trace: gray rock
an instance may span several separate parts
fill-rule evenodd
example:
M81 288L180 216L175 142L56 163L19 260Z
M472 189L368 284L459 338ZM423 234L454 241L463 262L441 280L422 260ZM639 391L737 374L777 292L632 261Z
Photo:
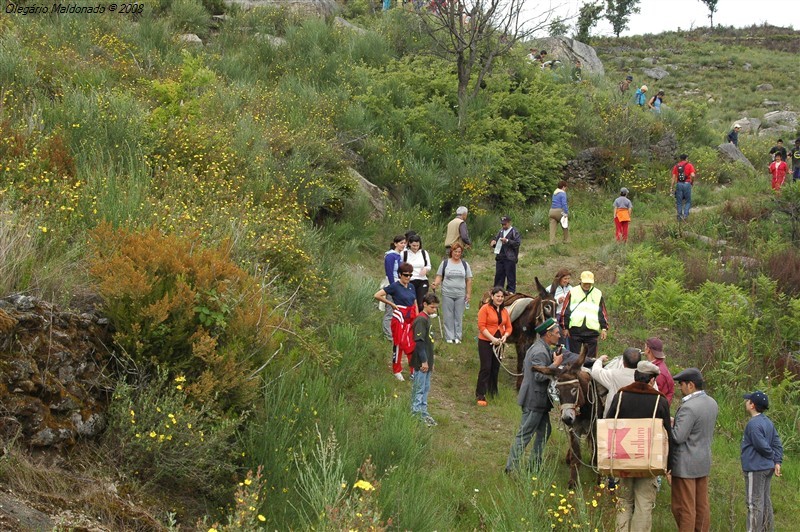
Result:
M781 105L781 103L782 102L771 100L766 99L762 101L762 106L767 107L776 107Z
M752 69L752 65L749 63L745 63L742 68L746 71L750 71Z
M758 91L769 91L773 90L773 85L768 83L757 85L755 90Z
M794 127L798 125L798 113L791 111L773 111L765 114L763 118L765 125L773 126L774 125L784 125Z
M641 71L647 76L656 80L660 80L670 75L668 72L662 68L657 67L655 68L646 68Z
M11 493L7 493L0 491L0 513L4 518L1 522L10 527L6 530L55 530L56 524L48 515L34 508L28 503L21 500L16 497Z
M794 127L783 125L775 125L769 128L761 129L758 133L758 137L779 137L784 135L788 133L794 133L795 129Z
M74 438L73 432L67 429L60 428L59 429L46 428L36 433L31 439L29 443L33 446L42 447L46 447L65 442L71 442Z
M659 161L667 163L675 161L678 155L678 143L674 133L672 132L668 132L661 138L657 144L651 146L650 149L652 156Z
M73 424L76 428L78 435L85 437L93 437L100 434L105 428L107 423L106 418L103 414L97 413L92 414L84 421L80 413L76 412L72 414L72 420Z
M338 27L344 28L354 32L355 33L361 35L368 33L366 29L357 26L342 18L338 16L334 18L334 25Z
M246 11L252 9L264 7L271 8L286 8L295 13L327 17L335 14L339 8L335 0L224 0L226 5L237 5Z
M386 194L382 189L369 181L353 168L348 168L348 172L352 178L356 181L360 188L367 196L374 210L371 216L374 219L382 218L386 213Z
M194 45L203 45L203 42L200 37L195 34L186 33L188 34L182 34L178 36L178 40L181 42Z
M735 123L741 125L741 133L751 133L755 134L761 126L761 120L753 118L742 118L735 121ZM731 124L730 128L732 129L734 124Z
M268 42L275 48L279 48L284 46L288 44L288 41L284 38L267 34L256 33L254 36L257 39L263 40Z
M597 75L604 76L605 73L603 64L598 57L594 48L579 41L561 36L534 40L533 46L539 49L547 50L548 56L561 61L564 66L572 67L575 60L580 60L582 64L582 73L585 75Z
M28 311L32 310L35 306L36 301L34 297L18 294L14 294L9 296L9 300L13 303L18 310L23 311Z
M733 162L739 162L747 166L752 169L754 169L752 164L734 144L726 142L718 146L718 151L722 158L725 160Z

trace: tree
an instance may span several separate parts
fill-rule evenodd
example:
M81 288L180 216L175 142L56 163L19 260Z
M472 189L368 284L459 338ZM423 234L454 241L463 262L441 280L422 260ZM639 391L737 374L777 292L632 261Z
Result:
M619 38L620 33L628 28L628 23L631 15L640 12L639 4L639 0L606 0L607 5L606 12L606 18L611 24L616 37Z
M604 7L601 3L583 3L580 9L576 25L576 30L575 39L581 42L589 44L590 39L590 33L592 28L598 23L601 18Z
M524 40L533 33L546 27L552 8L533 20L522 20L524 0L435 0L431 12L420 11L419 14L423 29L434 42L433 54L455 63L458 81L458 123L462 130L466 128L469 104L479 93L497 58L507 54L519 41Z
M548 27L548 32L551 37L562 36L566 35L568 28L567 23L566 25L565 20L559 17L555 17L550 23Z
M710 25L713 30L713 14L716 13L718 0L699 0L706 5L709 11Z

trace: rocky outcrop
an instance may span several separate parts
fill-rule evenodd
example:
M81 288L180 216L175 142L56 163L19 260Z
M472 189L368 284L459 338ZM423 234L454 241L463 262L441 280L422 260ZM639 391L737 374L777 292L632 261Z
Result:
M580 60L582 64L582 73L585 75L605 75L604 66L598 57L594 48L581 42L562 36L535 40L532 45L536 47L547 51L550 58L561 61L563 65L571 67L576 60Z
M583 150L577 154L575 159L567 161L563 169L563 174L565 180L572 181L581 181L594 184L599 182L600 169L606 165L609 154L608 150L597 147Z
M340 17L334 17L334 25L351 31L359 35L363 35L369 33L366 29L359 27Z
M195 34L182 34L178 36L178 40L183 43L202 46L203 42L199 36Z
M753 118L740 118L742 119L736 120L735 124L739 124L741 127L740 133L750 133L754 134L758 131L761 126L761 120ZM733 124L729 127L733 128Z
M0 300L0 403L4 408L4 415L0 420L0 438L19 438L22 442L35 447L72 445L78 437L90 438L100 433L106 425L105 410L112 383L105 370L110 358L106 346L111 344L107 321L93 311L79 313L62 311L53 305L29 296L13 295Z
M764 125L769 127L780 126L797 127L798 123L798 113L791 111L773 111L765 114L763 118Z
M678 156L678 143L674 132L668 132L661 138L657 144L650 146L650 151L653 158L661 162L667 163L671 163L677 160Z
M655 68L645 68L641 71L647 76L651 78L656 80L660 80L670 75L668 72L662 68L657 67Z
M334 15L338 10L338 5L335 0L224 0L227 5L237 5L244 10L248 10L261 7L278 8L286 8L293 12L308 15L316 15L326 17Z
M718 145L718 151L724 160L741 163L754 170L754 166L734 144L728 142Z
M362 176L359 172L352 168L348 168L348 172L352 178L356 181L360 188L366 195L373 208L373 212L370 218L377 219L382 218L386 213L386 195L383 190Z
M756 86L755 90L758 91L769 91L773 90L773 85L768 83L764 83L757 86Z

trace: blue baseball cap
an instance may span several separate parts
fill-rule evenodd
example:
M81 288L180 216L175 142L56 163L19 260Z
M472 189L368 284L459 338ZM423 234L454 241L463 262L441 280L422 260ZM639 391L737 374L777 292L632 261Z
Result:
M743 399L749 400L757 407L761 410L767 410L769 407L769 401L767 396L764 392L760 391L755 391L748 394L743 395Z

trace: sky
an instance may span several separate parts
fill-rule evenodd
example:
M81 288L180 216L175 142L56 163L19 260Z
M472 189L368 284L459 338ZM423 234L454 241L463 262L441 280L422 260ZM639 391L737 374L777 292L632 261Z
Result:
M629 22L629 28L620 35L625 36L671 31L709 26L708 10L705 4L699 0L641 0L639 4L642 13L632 15ZM772 25L786 27L793 23L800 26L800 20L795 17L798 0L718 0L714 21L714 25L745 27L766 22ZM527 8L532 13L546 11L549 6L553 6L555 16L564 17L576 17L580 7L586 0L526 0ZM609 23L603 19L592 31L596 35L612 36L613 32ZM568 35L572 36L575 22L574 18L567 23L570 27ZM604 0L594 0L604 4Z

